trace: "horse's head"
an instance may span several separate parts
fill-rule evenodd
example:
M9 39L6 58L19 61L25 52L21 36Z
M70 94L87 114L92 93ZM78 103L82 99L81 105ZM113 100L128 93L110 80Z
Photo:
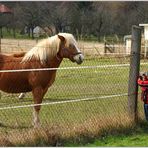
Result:
M84 58L83 54L82 53L79 48L78 49L77 43L72 34L64 33L59 33L58 36L59 40L60 38L60 42L58 56L64 58L69 58L72 62L76 62L77 64L81 64L83 62Z

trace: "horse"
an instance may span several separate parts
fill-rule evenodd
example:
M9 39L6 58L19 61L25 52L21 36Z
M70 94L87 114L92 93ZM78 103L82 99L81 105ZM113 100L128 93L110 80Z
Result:
M34 104L37 104L34 106L33 115L33 126L36 127L40 127L40 123L39 114L41 107L42 100L47 91L49 87L51 87L55 80L57 71L56 69L52 70L37 71L26 70L28 69L54 68L58 68L62 62L63 58L68 58L69 60L78 64L82 63L84 59L84 56L78 47L78 46L77 42L72 34L68 33L59 33L51 37L46 38L39 42L32 48L27 52L26 53L11 55L0 54L0 70L12 70L15 72L1 72L0 75L0 90L9 93L21 93L32 92ZM15 71L13 70L23 70L21 71ZM23 71L24 68L26 71Z

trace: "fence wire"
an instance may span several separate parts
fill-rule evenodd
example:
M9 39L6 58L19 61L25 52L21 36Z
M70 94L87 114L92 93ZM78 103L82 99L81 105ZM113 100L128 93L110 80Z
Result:
M127 94L128 90L129 66L130 56L103 56L96 55L94 56L86 56L82 65L78 66L65 59L57 71L56 79L53 85L48 90L44 98L40 113L41 127L38 129L34 129L32 125L33 101L31 93L26 93L24 98L19 99L19 94L9 94L1 91L0 96L0 146L24 145L27 143L28 146L36 145L38 140L42 143L48 143L48 145L56 146L60 145L60 139L72 137L78 137L81 135L96 135L104 129L108 130L116 127L117 128L123 126L131 126L133 123L128 114L128 96ZM141 101L138 101L139 117L144 119L143 110ZM147 71L147 65L143 59L141 66L141 71ZM1 71L0 72L10 72L11 71ZM50 68L45 70L51 70Z

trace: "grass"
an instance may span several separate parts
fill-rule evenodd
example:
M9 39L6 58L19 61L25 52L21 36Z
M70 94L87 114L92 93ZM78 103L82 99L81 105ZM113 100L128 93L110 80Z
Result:
M139 134L141 133L134 135L127 135L129 136L125 135L109 136L102 140L97 140L93 143L95 144L89 144L86 146L123 146L121 147L126 146L148 146L148 140L147 142L148 136L146 133L143 133Z
M106 118L108 117L102 119L102 117L96 116L97 117L92 117L84 121L84 122L80 124L75 123L64 125L66 124L59 123L49 124L39 129L28 128L27 130L23 129L21 129L9 132L9 136L5 137L4 138L5 132L2 133L4 134L0 136L0 139L4 139L8 141L9 141L9 143L4 143L3 146L8 146L10 142L11 144L12 143L16 146L54 146L53 143L57 145L61 145L63 146L67 144L80 144L85 143L88 141L92 141L95 137L109 133L120 129L120 131L124 129L129 130L132 126L131 121L127 116L126 121L127 122L121 123L118 122L120 121L117 121L118 117L119 116L113 116L117 118L112 118L114 119ZM124 116L120 116L120 118L125 120L125 113ZM14 125L13 128L15 128Z
M126 132L123 132L119 131L116 133L110 133L106 135L101 135L103 136L94 139L89 143L90 142L82 143L78 143L72 144L74 143L68 143L64 145L66 146L76 146L93 147L102 146L106 147L110 146L117 147L115 146L121 147L130 146L130 147L144 146L148 147L148 137L147 133L148 131L148 127L147 125L148 123L144 121L144 122L142 121L132 129L128 129L130 130L128 132L126 128Z
M21 30L17 29L15 31L15 37L13 31L14 30L11 30L7 31L7 28L3 27L2 32L4 38L11 39L15 39L13 38L18 39L25 39L29 40L30 39L31 40L32 39L31 34L29 38L28 34L20 34ZM42 38L44 37L41 37L38 39Z
M107 129L109 130L117 128L122 128L129 129L133 125L131 121L128 117L127 106L127 96L122 96L113 98L99 99L74 103L51 105L42 107L40 114L43 129L37 132L41 133L34 136L34 131L31 124L32 120L32 108L26 108L7 110L0 110L0 132L1 134L0 139L6 139L6 143L0 145L20 145L31 146L52 145L52 141L59 142L59 139L63 141L72 137L77 142L82 139L87 139L92 136L92 137L100 135ZM64 100L77 99L88 98L127 93L129 67L113 67L111 68L90 69L68 70L58 70L56 80L52 87L49 90L44 99L44 102L51 102ZM32 104L32 99L29 93L24 100L20 101L16 95L7 95L2 93L2 96L0 100L0 107L11 105L15 105ZM129 59L122 60L118 58L89 58L85 60L82 66L89 65L99 65L120 64L120 62L124 63L128 63ZM61 67L78 66L73 64L67 60L64 60ZM139 109L142 110L142 103L139 103ZM45 137L40 141L42 142L37 143L41 137ZM143 66L142 69L143 69L147 66ZM55 138L54 141L50 139Z

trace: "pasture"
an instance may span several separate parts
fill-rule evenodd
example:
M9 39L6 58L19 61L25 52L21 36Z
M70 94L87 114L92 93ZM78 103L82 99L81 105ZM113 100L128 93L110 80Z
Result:
M58 69L55 83L49 89L45 97L44 98L43 103L48 103L53 102L74 100L83 99L89 99L85 101L63 103L55 104L51 104L43 106L41 110L40 115L42 126L41 130L39 131L40 135L37 135L45 138L44 140L48 139L48 134L58 135L57 137L63 138L68 137L78 137L81 135L87 135L94 136L102 133L105 129L110 130L114 127L130 127L133 123L129 117L128 114L127 96L128 82L129 66L117 66L123 64L129 64L129 57L113 57L87 56L83 64L79 66L95 66L93 67L76 69L68 68L78 66L72 63L68 60L63 61L60 67L67 67L67 70L62 69ZM31 94L28 93L22 100L18 100L18 95L8 94L1 92L0 105L0 139L5 139L16 145L23 145L27 141L36 139L36 134L34 132L32 125L32 107L11 109L3 109L1 108L12 106L17 106L28 105L33 103ZM140 118L143 118L142 104L139 100L139 114ZM141 70L146 70L146 65L141 66ZM116 66L107 66L109 65L118 65ZM96 66L103 66L101 67L94 67Z
M73 146L94 147L100 146L109 147L111 146L116 147L138 147L136 146L144 147L142 146L146 147L148 144L148 136L147 134L148 130L147 123L145 122L139 122L141 123L133 128L127 130L126 128L124 131L118 131L110 133L109 133L98 138L95 138L87 142L88 141L77 143L70 143L70 142L65 144L64 146Z

